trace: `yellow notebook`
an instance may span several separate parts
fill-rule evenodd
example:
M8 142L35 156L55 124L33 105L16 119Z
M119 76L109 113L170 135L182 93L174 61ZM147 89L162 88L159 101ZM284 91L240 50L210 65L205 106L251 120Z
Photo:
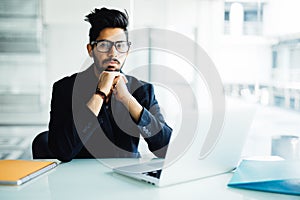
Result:
M44 161L24 160L0 160L0 184L5 185L19 185L24 183L44 173L57 166L57 162L48 161Z

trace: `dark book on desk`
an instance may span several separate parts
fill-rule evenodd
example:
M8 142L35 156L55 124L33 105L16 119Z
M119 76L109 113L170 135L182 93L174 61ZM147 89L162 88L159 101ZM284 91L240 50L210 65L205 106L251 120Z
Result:
M300 161L288 161L284 160L280 161L261 161L247 160L243 160L234 173L233 177L231 179L228 184L229 187L233 187L238 188L254 190L269 192L286 194L295 195L300 195Z
M0 184L3 185L20 185L44 173L57 166L56 162L49 161L45 161L23 160L0 160Z

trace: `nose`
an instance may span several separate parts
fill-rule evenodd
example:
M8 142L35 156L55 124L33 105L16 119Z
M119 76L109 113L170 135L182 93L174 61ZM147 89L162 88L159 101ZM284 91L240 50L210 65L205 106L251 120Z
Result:
M109 53L108 51L109 56L116 57L118 53L118 50L117 52L116 48L114 44L109 51Z

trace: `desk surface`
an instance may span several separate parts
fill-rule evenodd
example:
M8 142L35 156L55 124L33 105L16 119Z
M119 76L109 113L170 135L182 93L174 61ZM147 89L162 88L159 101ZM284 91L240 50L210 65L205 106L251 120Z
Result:
M54 169L29 182L19 186L0 186L0 199L5 200L20 199L24 200L29 199L41 199L45 200L70 199L74 200L78 199L82 200L100 199L118 200L123 199L140 199L144 200L153 199L153 200L164 199L168 200L173 199L202 199L209 200L222 199L231 200L240 199L263 200L278 199L282 200L289 199L300 199L296 196L276 194L229 188L226 185L231 177L230 173L200 180L190 182L161 188L142 182L137 181L114 173L108 166L120 166L129 163L141 162L136 159L104 159L100 160L92 159L84 159L82 160L74 160L68 163L63 163Z

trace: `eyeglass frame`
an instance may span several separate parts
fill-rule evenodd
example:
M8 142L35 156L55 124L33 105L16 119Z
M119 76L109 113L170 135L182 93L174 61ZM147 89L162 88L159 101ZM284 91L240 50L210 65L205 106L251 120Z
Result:
M131 43L130 41L123 41L125 40L118 41L112 42L114 41L107 40L103 39L105 40L98 40L90 42L91 45L93 45L91 46L96 45L96 48L98 52L102 53L106 53L110 51L113 46L114 46L116 50L120 53L127 53L129 51ZM112 43L112 45L108 51L99 51L97 47L97 45L99 42L103 42L104 41L109 42L111 45ZM126 42L128 46L128 50L124 52L120 52L117 48L116 44L117 44L121 42Z

